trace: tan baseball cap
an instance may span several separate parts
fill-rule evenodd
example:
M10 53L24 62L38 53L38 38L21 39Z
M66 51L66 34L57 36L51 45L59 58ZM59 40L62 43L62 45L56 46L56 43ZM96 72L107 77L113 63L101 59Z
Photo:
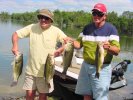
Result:
M54 21L54 15L50 10L46 9L43 9L39 10L39 12L38 16L41 15L45 16L49 18L53 21Z

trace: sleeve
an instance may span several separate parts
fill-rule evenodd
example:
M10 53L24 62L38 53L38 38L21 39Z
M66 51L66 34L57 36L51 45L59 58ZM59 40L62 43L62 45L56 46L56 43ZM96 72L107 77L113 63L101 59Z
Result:
M109 42L112 44L110 45L118 46L116 47L120 48L120 45L118 41L113 40Z
M23 28L16 31L19 38L23 38L31 36L30 35L30 33L32 25L33 24L29 25Z
M110 34L109 40L111 44L111 45L116 46L119 48L120 48L119 37L117 29L113 26L111 32L111 36Z
M58 29L58 37L57 41L61 42L63 44L64 43L63 39L67 37L67 36L62 30Z
M83 46L82 41L83 33L80 33L77 39L76 40L81 44L79 45Z

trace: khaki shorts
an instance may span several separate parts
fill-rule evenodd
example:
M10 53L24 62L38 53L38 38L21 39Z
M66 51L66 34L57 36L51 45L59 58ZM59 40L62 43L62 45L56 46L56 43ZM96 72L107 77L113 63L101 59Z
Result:
M51 92L51 88L50 90L49 86L46 82L44 78L45 77L35 77L31 75L26 74L25 77L23 88L25 90L36 90L40 93L47 93ZM52 78L50 85L52 89L53 92L53 80Z

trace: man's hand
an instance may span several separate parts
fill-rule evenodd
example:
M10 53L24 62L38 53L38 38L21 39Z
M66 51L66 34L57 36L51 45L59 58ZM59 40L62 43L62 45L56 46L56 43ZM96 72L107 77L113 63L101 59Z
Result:
M19 53L18 48L13 46L12 51L12 52L14 55L18 55Z
M103 48L107 50L110 54L114 55L118 55L120 51L120 49L116 46L111 45L108 41L104 41L106 42L102 42L104 43Z
M103 42L103 48L106 50L108 50L110 47L111 46L109 42L108 41L104 41L106 42Z
M54 53L54 57L57 57L61 55L64 50L64 44L63 46L57 49Z
M63 39L65 44L69 41L73 43L74 41L75 40L70 37L67 37Z
M59 51L55 51L54 53L54 57L56 57L60 56L60 52Z

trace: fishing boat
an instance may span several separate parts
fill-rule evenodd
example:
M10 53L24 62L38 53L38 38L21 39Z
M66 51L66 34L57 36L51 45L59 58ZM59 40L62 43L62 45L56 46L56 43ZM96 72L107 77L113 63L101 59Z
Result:
M82 62L83 62L83 59L74 57L73 58L71 67L69 67L66 74L66 78L65 79L63 78L62 77L63 66L62 65L62 57L60 56L61 57L57 57L55 60L56 64L55 62L55 73L54 77L57 81L58 79L59 84L68 89L69 90L74 92L75 91L75 87L77 82L78 77Z
M83 59L79 59L74 56L73 55L72 63L71 67L69 67L66 74L66 78L64 78L66 79L62 78L63 65L62 64L63 59L62 61L62 56L58 56L60 57L56 57L55 60L55 72L53 80L54 80L54 90L53 92L49 94L49 96L53 96L58 97L58 100L83 100L83 96L76 94L75 95L75 91L74 93L75 89L79 73L81 66L82 61L83 63Z
M62 60L62 56L56 57L55 60L55 73L54 78L58 83L59 84L64 87L70 91L74 92L75 90L76 85L78 77L80 71L81 65L83 61L82 53L81 52L83 51L76 51L78 52L74 53L72 61L72 63L71 67L69 67L66 74L66 78L64 78L66 79L62 78L62 73L63 69L62 62L63 62ZM119 63L115 66L113 67L112 72L112 77L110 86L110 90L117 89L127 85L127 82L125 76L124 78L124 73L127 68L128 64L130 64L130 60L125 60Z

